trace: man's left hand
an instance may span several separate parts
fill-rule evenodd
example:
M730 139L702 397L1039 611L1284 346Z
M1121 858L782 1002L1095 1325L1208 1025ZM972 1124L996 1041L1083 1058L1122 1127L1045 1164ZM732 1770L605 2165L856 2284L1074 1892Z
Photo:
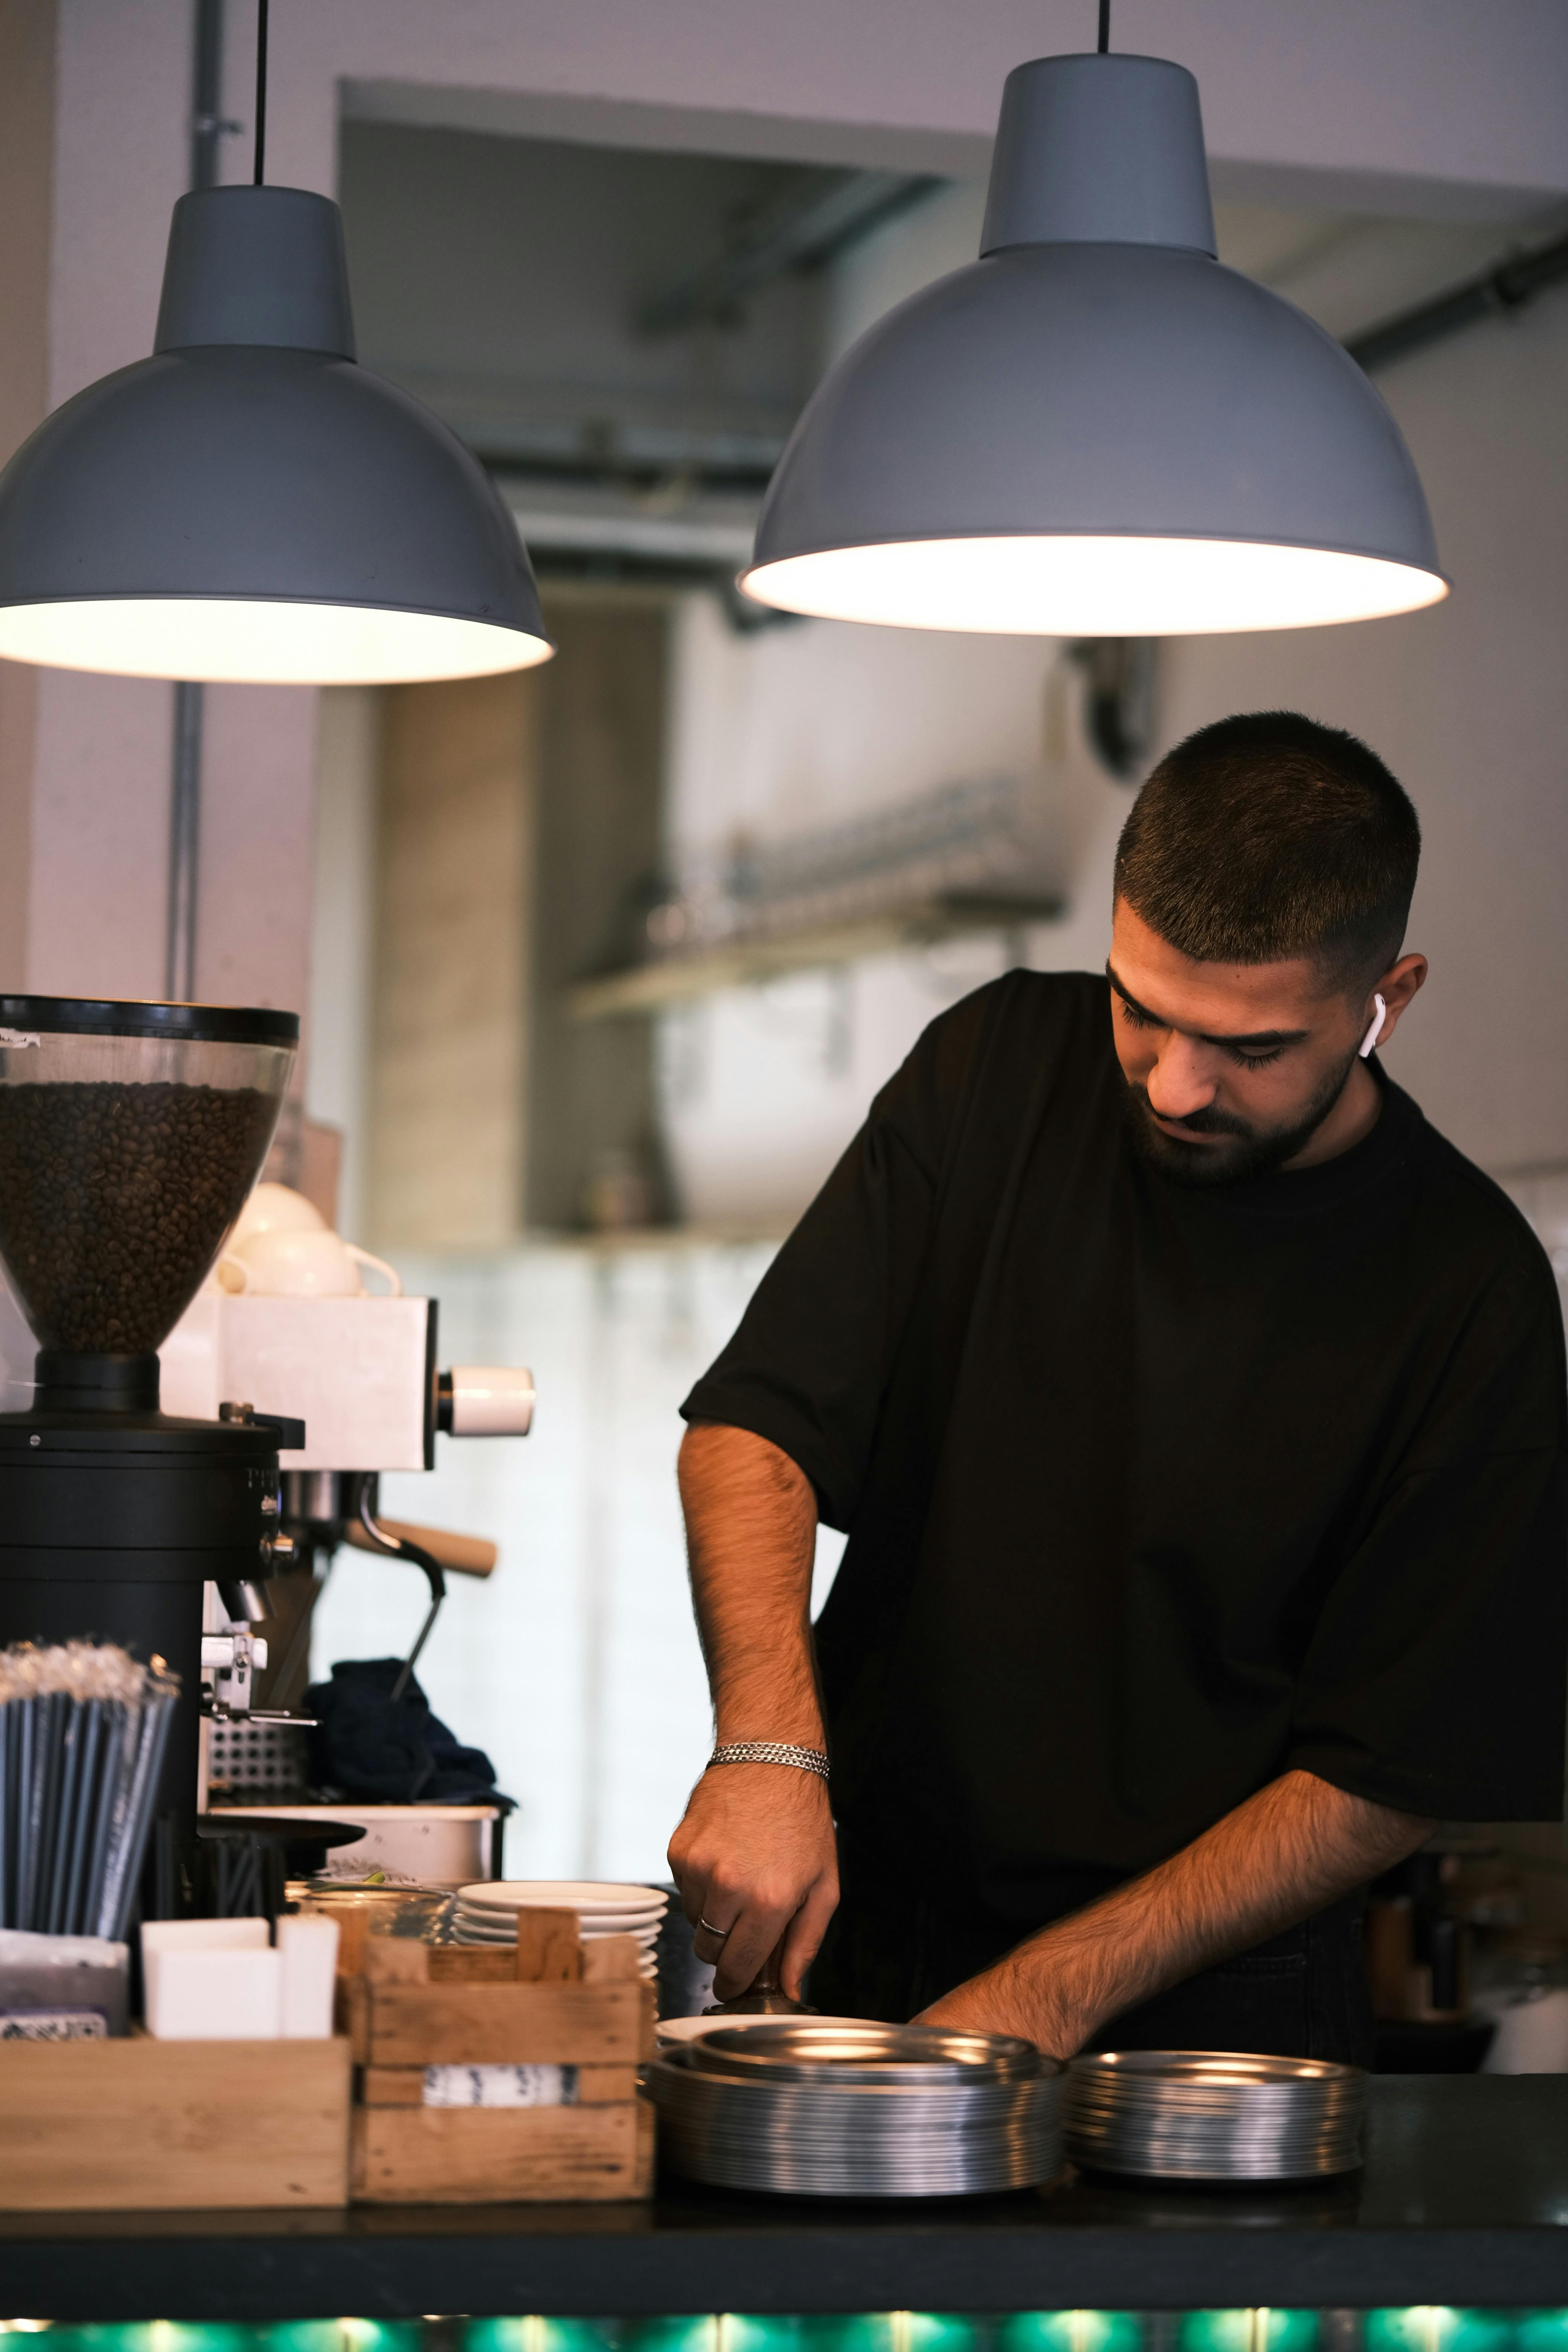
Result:
M1352 1794L1299 1768L1271 1782L1170 1859L1089 1907L1051 1925L928 2007L915 2021L1022 2036L1049 2055L1066 2060L1107 2021L1202 1969L1290 1927L1355 1890L1415 1850L1434 1828L1431 1822Z
M1047 2054L1066 2060L1076 2053L1090 2025L1080 2023L1057 1991L1049 1964L1038 1948L1042 1938L1026 1948L1032 1965L1021 1967L1017 1954L959 1985L920 2013L913 2022L980 2032L1020 2036Z

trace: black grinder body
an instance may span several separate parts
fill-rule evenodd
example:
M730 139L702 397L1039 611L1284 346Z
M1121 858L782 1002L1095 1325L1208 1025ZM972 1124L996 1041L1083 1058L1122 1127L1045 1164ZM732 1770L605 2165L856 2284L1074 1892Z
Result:
M76 1412L44 1409L0 1416L0 1647L21 1641L52 1644L78 1639L120 1643L144 1665L159 1655L179 1677L180 1692L153 1811L190 1823L197 1805L204 1584L236 1583L267 1574L279 1490L278 1433L262 1424L183 1420L151 1412Z

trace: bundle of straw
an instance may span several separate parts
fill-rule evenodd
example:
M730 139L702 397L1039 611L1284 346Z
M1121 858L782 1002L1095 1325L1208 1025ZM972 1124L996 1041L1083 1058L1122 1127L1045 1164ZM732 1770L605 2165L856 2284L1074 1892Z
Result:
M44 1648L24 1643L0 1653L0 1927L123 1939L149 1835L158 1780L180 1683L157 1662L145 1668L118 1646L75 1642Z

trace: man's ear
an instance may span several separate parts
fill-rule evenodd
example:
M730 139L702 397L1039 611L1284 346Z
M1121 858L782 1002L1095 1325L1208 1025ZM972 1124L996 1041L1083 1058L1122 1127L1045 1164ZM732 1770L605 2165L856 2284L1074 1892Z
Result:
M1372 1001L1373 994L1383 997L1385 1012L1377 1041L1380 1049L1389 1044L1400 1017L1424 984L1428 973L1428 961L1418 952L1402 955L1367 992L1364 1018L1369 1024L1375 1010Z

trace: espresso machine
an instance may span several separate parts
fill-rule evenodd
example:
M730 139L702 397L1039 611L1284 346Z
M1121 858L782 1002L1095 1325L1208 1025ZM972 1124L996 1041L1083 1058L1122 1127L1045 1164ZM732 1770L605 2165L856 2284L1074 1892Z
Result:
M179 1678L180 1694L160 1771L154 1811L181 1841L191 1833L197 1801L205 1588L214 1585L237 1619L246 1615L248 1593L293 1553L280 1522L279 1446L303 1444L302 1424L225 1397L210 1419L161 1412L159 1348L205 1278L254 1184L268 1149L298 1047L298 1016L277 1010L0 996L0 1261L37 1344L34 1396L28 1410L0 1414L0 1643L117 1643L145 1664L158 1658Z
M280 1526L288 1542L287 1569L262 1595L209 1592L207 1660L211 1691L207 1780L232 1810L235 1790L299 1791L304 1721L296 1712L307 1681L310 1616L343 1544L414 1567L427 1583L430 1602L397 1688L410 1680L445 1596L447 1573L485 1578L497 1564L494 1544L381 1517L381 1475L434 1470L437 1438L522 1437L531 1431L535 1400L532 1375L522 1367L437 1366L437 1300L405 1295L393 1269L369 1259L395 1286L390 1293L321 1294L316 1287L256 1292L234 1283L247 1273L247 1246L281 1216L286 1247L307 1218L306 1238L335 1258L345 1247L302 1196L275 1183L260 1185L217 1269L163 1347L163 1393L182 1412L209 1418L230 1398L243 1398L289 1433L280 1445Z

